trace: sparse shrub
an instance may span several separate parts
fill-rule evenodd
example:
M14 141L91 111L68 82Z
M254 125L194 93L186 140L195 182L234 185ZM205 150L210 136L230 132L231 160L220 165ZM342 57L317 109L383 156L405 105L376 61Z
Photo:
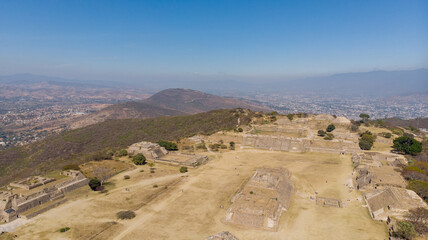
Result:
M129 175L125 175L124 178L126 180L130 179L130 176Z
M154 167L156 165L152 162L151 162L149 163L148 164L149 167Z
M166 150L171 151L177 151L178 149L178 148L177 144L172 142L161 140L157 142L160 146L165 148Z
M292 121L294 117L294 114L290 114L292 113L286 115L289 120Z
M397 231L393 234L397 237L401 237L399 238L410 240L414 238L417 234L412 223L407 221L399 221L397 224Z
M318 130L318 136L324 137L326 134L327 133L323 130Z
M324 140L333 140L334 139L334 135L330 133L326 133L326 137L325 135Z
M360 126L356 124L352 124L351 127L351 131L355 132L358 131L359 127Z
M243 130L240 126L240 128L238 128L238 132L243 132Z
M154 183L153 188L158 188L158 186L159 185L155 184Z
M70 227L62 227L64 228L60 228L59 231L59 232L64 233L62 232L66 232L70 230Z
M392 133L398 136L402 136L403 135L403 131L400 129L392 129L392 131L391 129Z
M197 149L201 149L206 150L207 148L205 144L206 143L201 143L197 145L196 146Z
M150 168L150 173L155 173L155 168Z
M391 138L392 136L392 134L388 132L384 132L383 135L384 138Z
M119 219L123 220L127 219L131 219L135 217L136 215L133 211L129 211L129 210L127 211L121 211L116 214Z
M235 150L235 142L231 141L229 144L230 148L230 150Z
M184 166L180 167L180 171L179 169L180 173L184 173L188 172L188 168Z
M70 165L66 165L62 167L62 170L66 171L67 170L76 170L80 171L80 167L76 164L68 164Z
M251 194L253 194L253 191L248 192Z
M109 191L106 189L104 189L99 192L101 193L107 193Z
M139 153L132 158L132 162L137 165L142 165L146 164L146 159L144 155L140 153Z
M327 126L329 127L326 128L326 132L331 132L335 129L335 125L331 124Z
M144 172L143 168L141 171L140 169L140 172Z
M90 179L89 183L88 183L90 187L93 191L96 191L98 187L102 186L101 185L101 181L95 178L96 179Z
M125 149L123 149L119 151L117 155L120 157L127 156L128 155L128 151Z

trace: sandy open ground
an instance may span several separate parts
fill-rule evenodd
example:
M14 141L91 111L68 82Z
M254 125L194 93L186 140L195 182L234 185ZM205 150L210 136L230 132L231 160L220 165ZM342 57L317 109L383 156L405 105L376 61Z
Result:
M297 153L277 152L249 149L245 149L221 153L217 153L211 156L211 161L197 169L191 169L188 174L179 174L178 167L156 164L156 173L151 174L148 165L115 176L107 185L108 193L98 193L85 189L75 191L68 202L37 217L30 223L17 229L15 233L22 239L201 239L218 232L228 230L241 239L387 239L387 232L384 224L371 219L359 192L350 188L352 173L352 164L349 156L313 153ZM225 224L221 221L230 205L230 199L244 182L253 174L256 168L261 166L280 166L288 168L292 173L292 180L295 185L295 190L289 210L282 215L277 232L249 229ZM333 208L316 205L310 196L317 196L340 199L344 203L344 208ZM134 210L138 216L131 220L118 220L115 215L119 210ZM59 233L58 229L67 226L71 228L67 233ZM123 175L130 175L132 179L124 180Z

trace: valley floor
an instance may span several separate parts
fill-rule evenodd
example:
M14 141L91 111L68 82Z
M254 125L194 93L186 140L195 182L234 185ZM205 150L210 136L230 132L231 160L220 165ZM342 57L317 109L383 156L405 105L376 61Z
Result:
M212 154L208 163L185 174L179 174L178 167L156 164L156 172L151 174L147 165L118 175L112 178L107 185L108 193L92 192L86 188L75 191L68 202L37 217L30 223L17 229L15 233L19 239L204 239L208 236L223 231L229 231L241 240L262 239L388 239L386 224L372 220L361 194L357 190L348 188L352 183L353 166L349 155L337 155L333 154L276 152L250 149L239 150ZM221 221L225 216L232 197L243 183L254 173L255 169L262 166L276 167L281 166L291 171L295 189L289 210L282 214L277 232L249 229L226 224ZM340 199L343 203L343 208L334 208L317 205L311 198L316 196ZM117 220L115 213L121 210L134 210L137 216L131 220ZM69 231L61 233L57 230L63 227L71 227ZM130 180L124 180L124 175L130 175Z

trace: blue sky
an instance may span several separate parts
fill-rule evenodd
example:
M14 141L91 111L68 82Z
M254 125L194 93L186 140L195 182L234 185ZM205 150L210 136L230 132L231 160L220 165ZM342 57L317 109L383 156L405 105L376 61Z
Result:
M207 79L236 78L249 79L284 78L325 74L378 70L414 69L428 66L428 1L395 0L339 1L204 1L36 1L2 0L0 4L0 74L29 73L75 78L116 80L120 79L193 78Z

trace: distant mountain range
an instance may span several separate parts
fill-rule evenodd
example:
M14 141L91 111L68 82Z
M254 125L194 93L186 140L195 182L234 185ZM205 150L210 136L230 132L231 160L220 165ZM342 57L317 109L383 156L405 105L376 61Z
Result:
M227 77L219 77L214 81L208 81L203 79L191 80L142 80L137 82L115 81L92 81L74 80L55 77L50 77L27 74L19 74L8 76L0 76L0 83L17 84L31 84L43 82L64 86L87 87L113 87L121 89L128 87L138 87L152 92L156 89L177 88L184 88L193 89L218 95L223 95L232 96L236 92L242 93L251 92L266 92L296 94L324 94L340 96L360 96L383 97L395 95L402 95L416 93L424 93L428 92L428 69L423 68L414 70L382 71L359 72L336 74L328 76L321 76L293 79L248 81L244 78L234 79Z
M263 111L268 112L273 111L272 109L252 101L235 99L236 98L221 97L194 90L177 88L175 89L169 89L161 91L140 102L129 102L111 105L95 113L84 116L77 120L71 124L71 128L78 128L104 121L108 119L124 119L145 118L149 118L161 116L173 116L194 114L219 109L226 109L239 108L250 109L254 111Z

